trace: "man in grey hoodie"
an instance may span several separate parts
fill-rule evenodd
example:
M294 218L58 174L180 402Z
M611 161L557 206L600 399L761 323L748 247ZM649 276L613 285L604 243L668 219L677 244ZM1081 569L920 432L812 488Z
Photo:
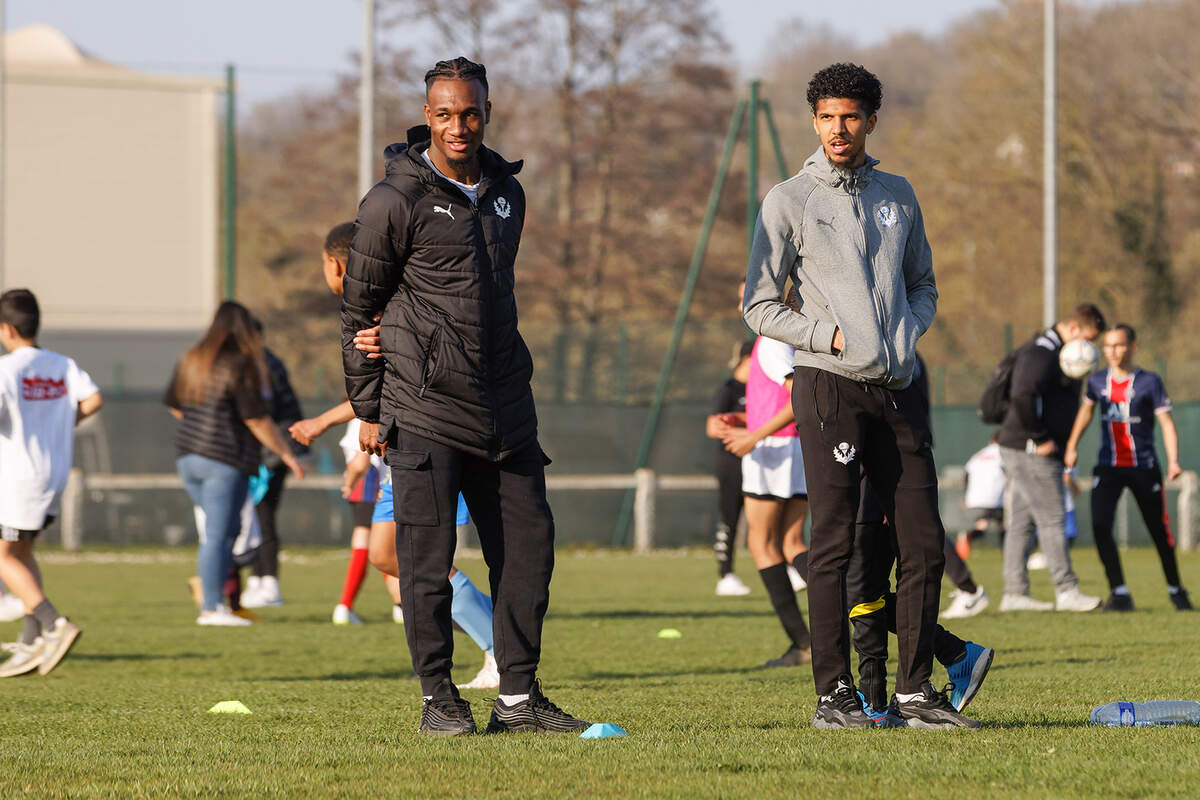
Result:
M866 138L875 128L883 90L877 78L861 66L837 63L814 74L806 94L821 145L797 175L775 186L763 200L748 267L742 315L753 332L794 345L793 405L806 466L812 522L809 589L813 673L819 698L813 724L819 728L871 727L873 723L859 704L850 670L845 584L860 496L860 479L865 472L896 532L902 568L897 590L897 632L900 649L895 701L900 715L912 727L979 727L979 723L963 716L929 682L942 573L944 532L937 508L937 483L929 426L912 383L917 339L932 325L937 297L930 250L915 193L905 178L878 171L865 149ZM792 307L783 301L787 279L792 278Z

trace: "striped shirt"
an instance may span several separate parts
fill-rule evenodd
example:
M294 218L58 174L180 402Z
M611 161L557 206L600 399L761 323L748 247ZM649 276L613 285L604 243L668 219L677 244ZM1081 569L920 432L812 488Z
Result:
M1136 369L1122 380L1117 380L1110 369L1093 374L1088 380L1084 403L1097 405L1100 413L1101 445L1097 463L1104 466L1157 468L1154 431L1156 414L1171 410L1171 403L1161 380L1157 374Z
M184 415L176 435L176 451L178 456L195 454L231 465L247 476L257 472L260 459L260 444L242 420L268 417L268 409L262 393L247 387L261 384L262 380L249 380L248 372L258 369L252 361L240 356L221 355L214 366L206 397L199 405L181 401L178 390L178 365L162 401L169 407L180 410Z

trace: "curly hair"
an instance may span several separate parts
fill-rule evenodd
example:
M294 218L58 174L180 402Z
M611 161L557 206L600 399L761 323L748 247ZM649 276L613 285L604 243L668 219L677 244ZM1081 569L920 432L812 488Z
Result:
M815 115L819 99L843 98L857 101L868 118L878 110L882 103L882 86L877 77L862 66L848 63L837 63L824 68L814 74L808 85L807 100Z
M438 61L433 68L426 73L424 79L427 93L435 81L439 79L448 79L466 81L478 80L484 88L486 97L488 93L488 83L486 75L486 68L481 64L475 63L464 57L460 56L451 60Z

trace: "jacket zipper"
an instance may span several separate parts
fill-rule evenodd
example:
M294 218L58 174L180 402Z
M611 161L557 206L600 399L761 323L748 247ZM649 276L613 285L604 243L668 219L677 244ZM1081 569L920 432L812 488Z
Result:
M427 389L433 381L434 373L438 366L437 360L437 350L442 334L443 328L435 328L430 338L422 373L422 384L418 396L423 398Z
M865 211L861 202L861 192L856 181L853 187L853 194L856 212L860 222L860 227L863 238L863 253L868 265L868 276L877 319L880 326L880 333L885 352L886 365L884 378L889 381L892 376L891 370L892 362L892 346L888 329L886 315L886 307L881 294L878 289L874 268L874 262L870 255Z
M484 367L486 379L488 402L491 410L493 436L498 452L501 438L499 411L496 404L493 376L493 348L491 314L492 270L489 263L485 275L481 270L481 319L483 323ZM487 262L486 239L479 210L479 201L483 199L482 190L477 196L476 201L470 204L475 232L477 259L481 265Z

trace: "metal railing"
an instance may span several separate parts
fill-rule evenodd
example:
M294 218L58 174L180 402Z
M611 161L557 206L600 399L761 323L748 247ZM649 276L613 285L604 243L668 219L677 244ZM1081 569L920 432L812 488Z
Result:
M564 475L547 475L547 488L551 490L634 490L634 553L647 553L654 548L658 493L662 491L717 491L716 477L708 475L659 475L653 470L644 468L632 473ZM72 469L64 495L62 509L62 544L65 549L75 551L82 549L83 504L86 494L119 491L184 489L178 474L126 474L86 473L77 468ZM1197 492L1200 488L1200 477L1195 471L1187 471L1166 486L1180 491L1176 502L1175 528L1179 548L1188 552L1196 547L1196 527L1195 520ZM342 485L341 475L311 475L302 480L289 483L289 490L338 491ZM939 489L963 489L965 485L961 468L949 467L939 479ZM1117 515L1118 537L1122 546L1128 543L1128 520L1123 500ZM1091 480L1080 478L1075 482L1081 493L1091 491Z

